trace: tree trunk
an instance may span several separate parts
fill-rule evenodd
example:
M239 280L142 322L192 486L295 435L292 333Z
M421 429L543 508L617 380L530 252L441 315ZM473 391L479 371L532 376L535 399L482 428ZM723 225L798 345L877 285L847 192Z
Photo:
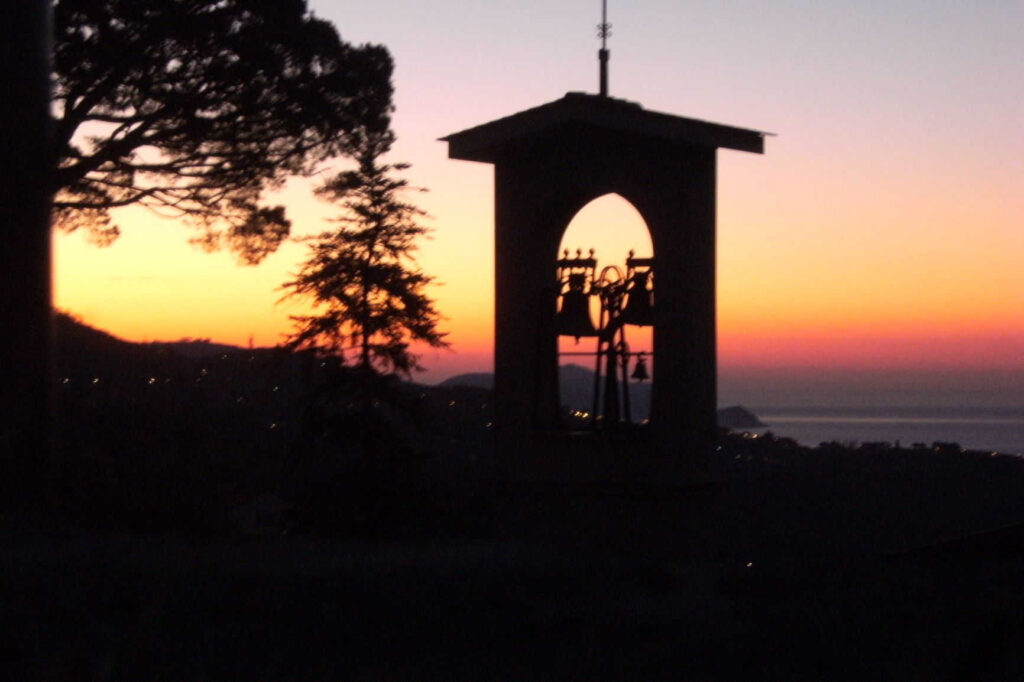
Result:
M0 366L2 370L3 414L0 423L0 457L3 461L0 489L5 505L43 502L41 483L51 460L53 337L50 222L52 167L49 103L51 24L51 4L49 0L25 0L7 5L0 27L0 61L4 66L4 96L0 98L0 166L7 176L0 186L0 297L0 314L3 320L0 345Z

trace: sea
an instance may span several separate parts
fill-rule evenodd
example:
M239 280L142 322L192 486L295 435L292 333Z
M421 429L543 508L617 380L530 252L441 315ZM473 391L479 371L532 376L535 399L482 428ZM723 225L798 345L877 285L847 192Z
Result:
M778 436L790 437L803 445L813 447L825 442L852 444L885 442L902 447L911 447L917 444L931 445L936 442L956 443L965 449L1024 456L1024 407L886 407L882 408L800 407L759 406L753 405L748 407L766 426L750 431L761 433L769 431Z

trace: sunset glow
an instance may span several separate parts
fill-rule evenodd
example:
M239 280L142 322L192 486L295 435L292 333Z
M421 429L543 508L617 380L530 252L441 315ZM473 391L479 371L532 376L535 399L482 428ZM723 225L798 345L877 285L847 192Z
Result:
M1024 5L1012 1L938 7L922 0L836 5L788 0L752 7L746 3L624 4L611 8L611 93L654 110L768 131L765 156L721 151L718 174L718 300L719 358L721 367L1024 368L1024 140L1019 119L1024 107ZM344 40L386 44L396 60L396 145L391 159L411 162L410 181L431 191L411 197L429 213L434 238L422 244L418 263L438 280L431 292L444 316L453 350L424 354L427 382L463 371L489 371L493 324L493 179L491 166L449 160L441 136L561 97L568 90L596 90L596 3L430 4L391 0L365 5L313 0L313 11L336 24ZM188 228L136 208L118 214L124 236L110 248L95 248L79 233L55 238L55 305L130 341L190 337L261 347L280 343L301 303L280 302L280 287L303 256L303 245L289 244L255 268L238 266L230 253L205 254L188 244ZM642 251L643 221L626 202L608 196L569 230L565 246L596 249L600 260L621 263L630 247ZM293 181L281 195L299 235L321 231L334 208L311 197L312 180Z

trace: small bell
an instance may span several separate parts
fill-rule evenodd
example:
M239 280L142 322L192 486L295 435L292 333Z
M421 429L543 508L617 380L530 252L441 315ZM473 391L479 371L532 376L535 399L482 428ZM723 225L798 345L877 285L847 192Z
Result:
M631 375L631 378L639 382L643 382L649 378L649 376L646 365L645 353L641 352L637 355L636 365Z

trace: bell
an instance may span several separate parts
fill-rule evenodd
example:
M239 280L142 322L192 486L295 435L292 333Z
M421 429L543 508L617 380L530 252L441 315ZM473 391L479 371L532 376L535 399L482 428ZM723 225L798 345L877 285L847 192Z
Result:
M640 326L652 326L654 322L653 305L652 300L653 292L647 288L650 271L640 271L634 273L626 292L627 298L620 317L622 323Z
M584 292L585 277L581 274L573 274L569 275L569 289L561 297L561 306L555 317L555 331L558 336L572 336L576 338L597 336L598 332L593 325L590 313L590 306L589 295Z
M649 378L649 376L646 365L646 361L643 353L642 352L638 354L635 368L631 375L631 378L639 382L643 382Z

